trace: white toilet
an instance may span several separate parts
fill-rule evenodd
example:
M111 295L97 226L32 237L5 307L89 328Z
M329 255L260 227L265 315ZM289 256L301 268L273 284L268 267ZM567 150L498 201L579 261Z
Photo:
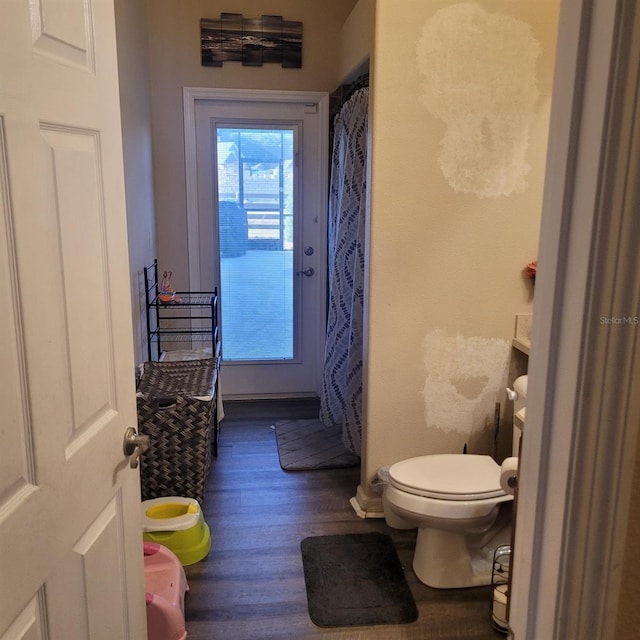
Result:
M467 454L436 454L407 459L394 464L388 470L388 478L383 490L383 504L386 523L392 528L405 529L419 527L413 562L414 572L423 583L433 588L458 588L491 584L493 552L498 545L511 543L511 514L510 503L514 497L501 488L501 468L490 456ZM515 401L514 414L523 407L526 396L526 379L523 391ZM519 430L514 425L514 442L519 436Z

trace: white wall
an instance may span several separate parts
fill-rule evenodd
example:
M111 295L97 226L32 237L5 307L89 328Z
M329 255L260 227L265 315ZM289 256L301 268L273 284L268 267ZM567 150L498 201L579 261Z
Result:
M515 314L531 312L532 289L521 273L527 262L536 259L559 1L490 0L481 4L415 0L377 0L372 60L370 222L365 448L361 491L368 493L367 485L379 467L410 456L441 452L460 452L467 442L471 452L491 453L495 402L506 403L504 394Z
M375 0L359 0L342 26L340 37L339 77L342 82L357 74L360 69L368 67L373 44L375 24Z
M144 0L115 0L116 17L124 164L127 211L133 323L136 363L147 360L146 339L146 315L144 303L144 287L143 268L152 262L155 255L155 217L154 207L151 126L151 98L149 88L149 76L146 15Z

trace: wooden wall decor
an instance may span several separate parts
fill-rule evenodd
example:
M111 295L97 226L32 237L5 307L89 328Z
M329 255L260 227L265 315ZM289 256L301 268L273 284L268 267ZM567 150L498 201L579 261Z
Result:
M261 66L266 63L279 63L284 68L302 68L302 22L285 20L280 16L263 15L260 19L244 18L240 13L221 13L219 19L202 18L200 22L201 32L201 65L219 67L225 62L237 61L246 66Z

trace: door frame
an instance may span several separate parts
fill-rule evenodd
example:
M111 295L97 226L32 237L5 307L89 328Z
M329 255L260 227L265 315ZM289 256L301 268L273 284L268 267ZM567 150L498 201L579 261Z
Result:
M329 154L328 128L329 124L329 94L325 92L297 91L225 89L202 87L183 87L186 204L187 222L188 275L190 290L201 291L203 279L201 271L200 240L200 216L199 207L196 122L196 103L202 101L220 102L225 101L252 103L285 103L305 106L305 112L317 114L318 122L316 138L312 141L316 154L316 181L320 188L317 220L320 242L316 250L317 261L321 265L327 265L327 241ZM322 357L324 346L325 332L319 329L313 339L313 349L318 365L314 375L314 391L319 394L322 380ZM326 267L316 273L318 290L326 293L327 285ZM326 315L326 295L320 295L316 303L323 328ZM266 393L259 397L273 397L280 394ZM295 393L287 393L287 397L300 395Z
M616 631L616 611L622 601L621 584L634 466L638 465L640 354L639 309L640 267L636 202L640 201L640 187L634 177L640 156L637 128L640 121L639 80L640 19L628 0L563 0L560 9L557 57L551 115L534 310L525 432L519 472L519 507L513 563L513 585L510 621L512 639L572 640L613 638Z

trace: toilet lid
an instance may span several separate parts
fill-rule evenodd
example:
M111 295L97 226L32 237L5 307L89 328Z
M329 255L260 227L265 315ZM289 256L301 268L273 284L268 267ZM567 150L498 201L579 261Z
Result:
M500 467L490 456L467 454L437 454L408 459L394 464L389 469L389 477L393 486L408 493L441 499L456 500L478 500L506 495L500 484Z

